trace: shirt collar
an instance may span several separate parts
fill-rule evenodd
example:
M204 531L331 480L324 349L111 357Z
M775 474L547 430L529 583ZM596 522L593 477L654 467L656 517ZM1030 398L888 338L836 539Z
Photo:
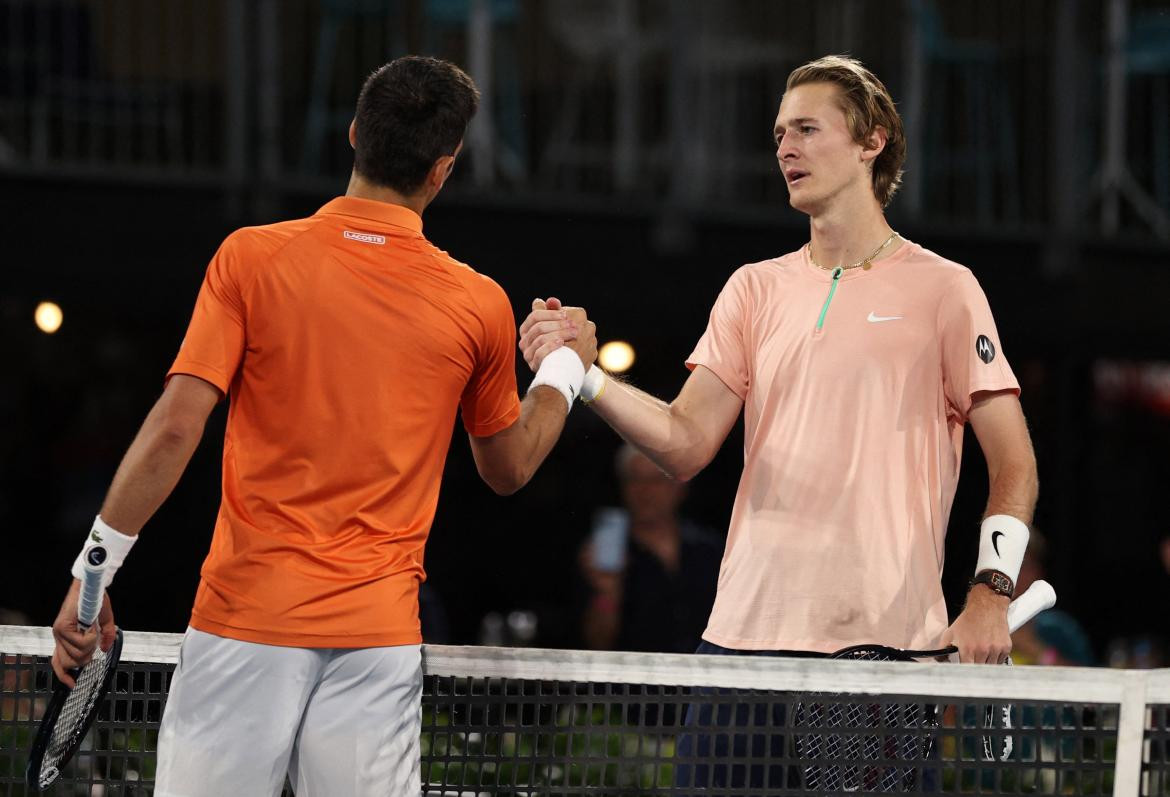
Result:
M412 210L403 206L369 199L345 196L341 196L330 201L318 210L318 214L342 215L401 227L421 235L423 227L422 218Z

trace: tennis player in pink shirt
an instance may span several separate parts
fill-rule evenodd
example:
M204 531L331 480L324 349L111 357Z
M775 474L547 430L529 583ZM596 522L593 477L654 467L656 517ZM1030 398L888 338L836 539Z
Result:
M776 155L794 207L810 218L810 241L797 251L736 270L716 300L707 328L686 363L692 371L675 400L663 402L592 367L580 396L621 435L676 479L689 480L710 463L742 411L745 415L744 468L736 497L714 605L699 652L828 652L863 642L910 649L957 645L962 662L1000 663L1012 650L1006 614L1025 550L1038 488L1035 459L1013 376L985 296L971 272L892 231L883 210L897 191L906 150L902 123L887 89L854 59L829 55L791 73L775 124ZM971 423L989 466L990 490L980 537L978 565L962 612L949 624L941 583L945 534L959 476L963 431ZM524 357L533 369L571 335L570 312L553 299L536 302L520 330Z

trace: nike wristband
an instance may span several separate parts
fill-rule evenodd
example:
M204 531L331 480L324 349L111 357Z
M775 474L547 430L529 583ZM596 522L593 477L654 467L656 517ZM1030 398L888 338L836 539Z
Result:
M998 571L1009 577L1013 585L1017 582L1030 534L1028 526L1016 518L1006 515L994 515L986 518L981 525L979 555L975 571L976 575L984 571Z
M550 353L545 357L528 389L528 393L535 387L542 385L551 387L559 391L564 397L568 406L568 411L572 409L574 399L581 393L582 384L585 378L585 369L580 357L570 348L563 346Z
M108 588L115 574L136 541L138 537L123 534L112 528L98 515L81 551L72 567L72 576L79 580L83 579L85 571L85 558L90 548L100 545L106 549L108 556L102 578L102 589Z

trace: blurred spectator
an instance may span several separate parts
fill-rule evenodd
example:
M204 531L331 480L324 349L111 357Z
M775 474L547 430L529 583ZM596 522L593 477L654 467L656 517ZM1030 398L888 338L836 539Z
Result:
M524 609L517 609L504 614L498 611L489 611L481 620L478 643L487 646L530 647L536 638L539 624L536 612Z
M1013 634L1013 661L1018 664L1034 664L1080 666L1090 666L1096 664L1088 637L1079 622L1067 612L1054 608L1041 613ZM1048 544L1039 530L1033 527L1017 583L1016 594L1022 594L1034 581L1045 578Z
M615 464L624 508L605 507L598 511L594 531L580 553L580 569L589 593L582 617L582 634L587 648L664 652L693 652L706 625L715 594L723 546L720 536L679 515L679 507L686 494L686 485L667 476L647 458L627 444L618 451Z

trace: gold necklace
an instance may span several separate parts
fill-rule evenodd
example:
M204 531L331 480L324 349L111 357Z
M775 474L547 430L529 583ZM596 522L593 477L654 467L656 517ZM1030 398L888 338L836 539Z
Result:
M869 270L872 265L871 261L881 253L895 238L900 237L896 231L892 231L889 237L881 244L868 256L850 265L839 267L845 270L861 267L865 270ZM838 267L830 267L822 265L816 261L812 254L810 241L807 245L809 258L813 265L824 270L834 270Z

